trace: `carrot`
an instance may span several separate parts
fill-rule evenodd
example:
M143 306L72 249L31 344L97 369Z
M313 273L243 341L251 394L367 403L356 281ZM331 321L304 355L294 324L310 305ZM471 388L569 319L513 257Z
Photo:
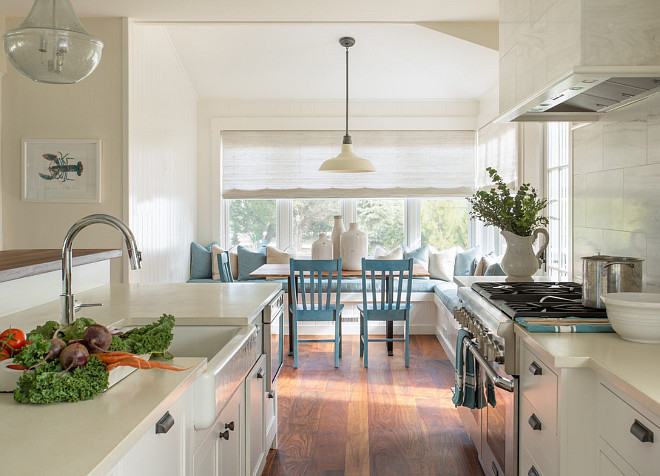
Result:
M159 362L150 361L137 357L125 357L112 363L106 364L106 370L109 371L120 366L128 366L140 369L155 369L153 368L168 370L180 371L187 370L192 367L185 368L177 367Z

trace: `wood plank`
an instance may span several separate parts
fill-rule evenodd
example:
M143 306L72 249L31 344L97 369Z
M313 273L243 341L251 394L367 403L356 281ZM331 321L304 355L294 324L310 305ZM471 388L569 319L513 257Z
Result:
M393 357L388 357L383 346L371 344L369 369L364 369L359 354L359 336L345 336L343 353L338 370L333 367L333 343L309 344L300 348L300 368L293 370L291 357L287 357L278 381L279 449L270 451L263 473L268 476L291 475L397 475L430 475L473 476L483 475L474 446L463 428L458 414L450 400L454 371L435 336L412 335L410 339L410 368L405 369L402 343Z

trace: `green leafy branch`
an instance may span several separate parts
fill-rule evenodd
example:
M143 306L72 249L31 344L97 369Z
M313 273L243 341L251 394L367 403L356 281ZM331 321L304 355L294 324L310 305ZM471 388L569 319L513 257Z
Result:
M538 226L548 226L548 218L540 214L547 205L547 199L538 197L536 190L527 183L521 185L514 196L495 169L488 167L487 171L496 187L487 191L478 191L468 200L472 206L470 217L481 221L485 223L521 236L530 236Z

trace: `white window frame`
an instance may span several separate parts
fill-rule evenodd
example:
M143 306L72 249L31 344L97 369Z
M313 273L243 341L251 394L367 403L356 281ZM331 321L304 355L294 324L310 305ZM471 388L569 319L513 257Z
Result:
M546 251L545 262L543 269L545 275L559 277L572 277L573 250L572 246L573 226L572 228L573 216L572 191L573 189L573 156L572 152L573 136L574 127L569 124L566 125L568 132L567 159L567 164L549 167L549 139L548 128L551 124L545 124L543 131L544 136L543 163L543 168L545 195L549 202L552 200L560 200L562 194L560 189L559 197L551 197L551 188L549 182L550 171L560 171L563 169L567 171L566 175L567 179L565 184L559 184L565 188L567 217L563 217L566 221L566 234L565 238L566 246L566 250L559 249L559 253L565 252L567 257L566 266L566 270L549 262L548 255L548 251ZM561 215L555 218L550 216L550 207L547 207L545 214L549 220L555 219L560 220L562 219ZM554 243L550 243L551 246L558 246ZM559 205L560 214L562 207Z

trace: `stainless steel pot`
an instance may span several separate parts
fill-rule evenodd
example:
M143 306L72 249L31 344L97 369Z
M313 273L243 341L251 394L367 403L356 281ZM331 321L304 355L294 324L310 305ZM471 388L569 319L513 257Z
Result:
M627 292L642 292L642 259L629 257L618 257L603 255L597 255L583 258L582 306L600 309L606 308L600 298L604 293Z

